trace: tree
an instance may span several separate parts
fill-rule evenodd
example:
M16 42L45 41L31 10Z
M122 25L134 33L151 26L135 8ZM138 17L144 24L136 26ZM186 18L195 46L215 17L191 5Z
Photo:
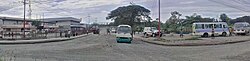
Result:
M36 26L37 27L41 25L43 23L40 21L32 21L31 25Z
M157 27L158 29L159 21L152 21L151 24L150 28L151 27ZM162 21L160 26L164 26L163 25Z
M231 24L230 21L231 20L227 15L223 13L223 14L220 15L220 19L223 21L221 22L225 22L230 25Z
M180 25L179 26L180 22L179 17L182 15L178 12L176 11L172 11L174 12L171 12L171 17L166 21L165 26L165 27L169 27L164 29L168 29L168 31L175 32L177 31L177 29Z
M150 21L150 19L151 19L149 15L150 15L150 10L147 9L139 5L135 5L133 4L131 5L119 7L116 9L110 12L106 18L107 20L112 19L110 20L114 20L114 24L116 25L125 24L129 25L133 27L135 27L135 24L138 23L142 23L140 22L144 19L141 18L147 18L148 21Z
M246 22L250 23L249 18L250 20L250 16L241 16L243 17L239 17L235 19L233 19L229 22L232 24L233 24L237 22Z

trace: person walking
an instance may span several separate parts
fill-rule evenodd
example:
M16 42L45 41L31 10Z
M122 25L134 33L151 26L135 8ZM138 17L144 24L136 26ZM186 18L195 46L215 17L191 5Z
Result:
M229 27L229 32L230 32L229 36L232 36L233 34L233 30L235 30L231 27Z
M107 28L107 34L110 34L110 30L111 29Z
M69 39L71 35L71 31L69 29L67 33L69 35L67 35Z
M62 31L60 29L60 37L62 37Z

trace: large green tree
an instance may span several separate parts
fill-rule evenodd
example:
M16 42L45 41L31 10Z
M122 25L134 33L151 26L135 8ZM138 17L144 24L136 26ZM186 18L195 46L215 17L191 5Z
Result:
M149 10L142 6L138 5L135 5L133 4L131 5L119 7L114 10L110 12L106 18L107 20L111 19L109 20L114 20L114 24L116 25L125 24L132 26L133 27L137 26L135 24L141 23L141 21L146 20L146 21L150 21L151 19L149 15L150 15L150 10Z
M223 14L220 15L220 20L221 18L222 22L225 22L229 24L230 25L231 25L230 20L231 20L227 15L223 13Z

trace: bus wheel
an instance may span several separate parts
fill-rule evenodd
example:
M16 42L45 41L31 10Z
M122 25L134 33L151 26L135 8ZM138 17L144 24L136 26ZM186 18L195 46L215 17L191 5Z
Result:
M224 32L223 31L222 36L227 36L227 34L228 33Z
M208 37L209 36L208 33L204 33L203 36L204 37Z

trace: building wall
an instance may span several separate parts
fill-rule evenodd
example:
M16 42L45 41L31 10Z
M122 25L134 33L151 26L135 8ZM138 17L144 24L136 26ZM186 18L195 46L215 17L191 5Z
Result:
M3 21L4 20L0 19L0 25L3 25Z
M17 21L12 21L4 20L3 23L3 25L15 25L19 22Z
M56 23L56 25L61 26L71 25L70 24L72 23L69 21L60 21Z
M2 25L22 25L23 23L23 21L19 21L7 20L3 20L1 21L0 22ZM32 22L26 22L29 23L31 25Z
M71 24L79 24L80 22L71 21Z

